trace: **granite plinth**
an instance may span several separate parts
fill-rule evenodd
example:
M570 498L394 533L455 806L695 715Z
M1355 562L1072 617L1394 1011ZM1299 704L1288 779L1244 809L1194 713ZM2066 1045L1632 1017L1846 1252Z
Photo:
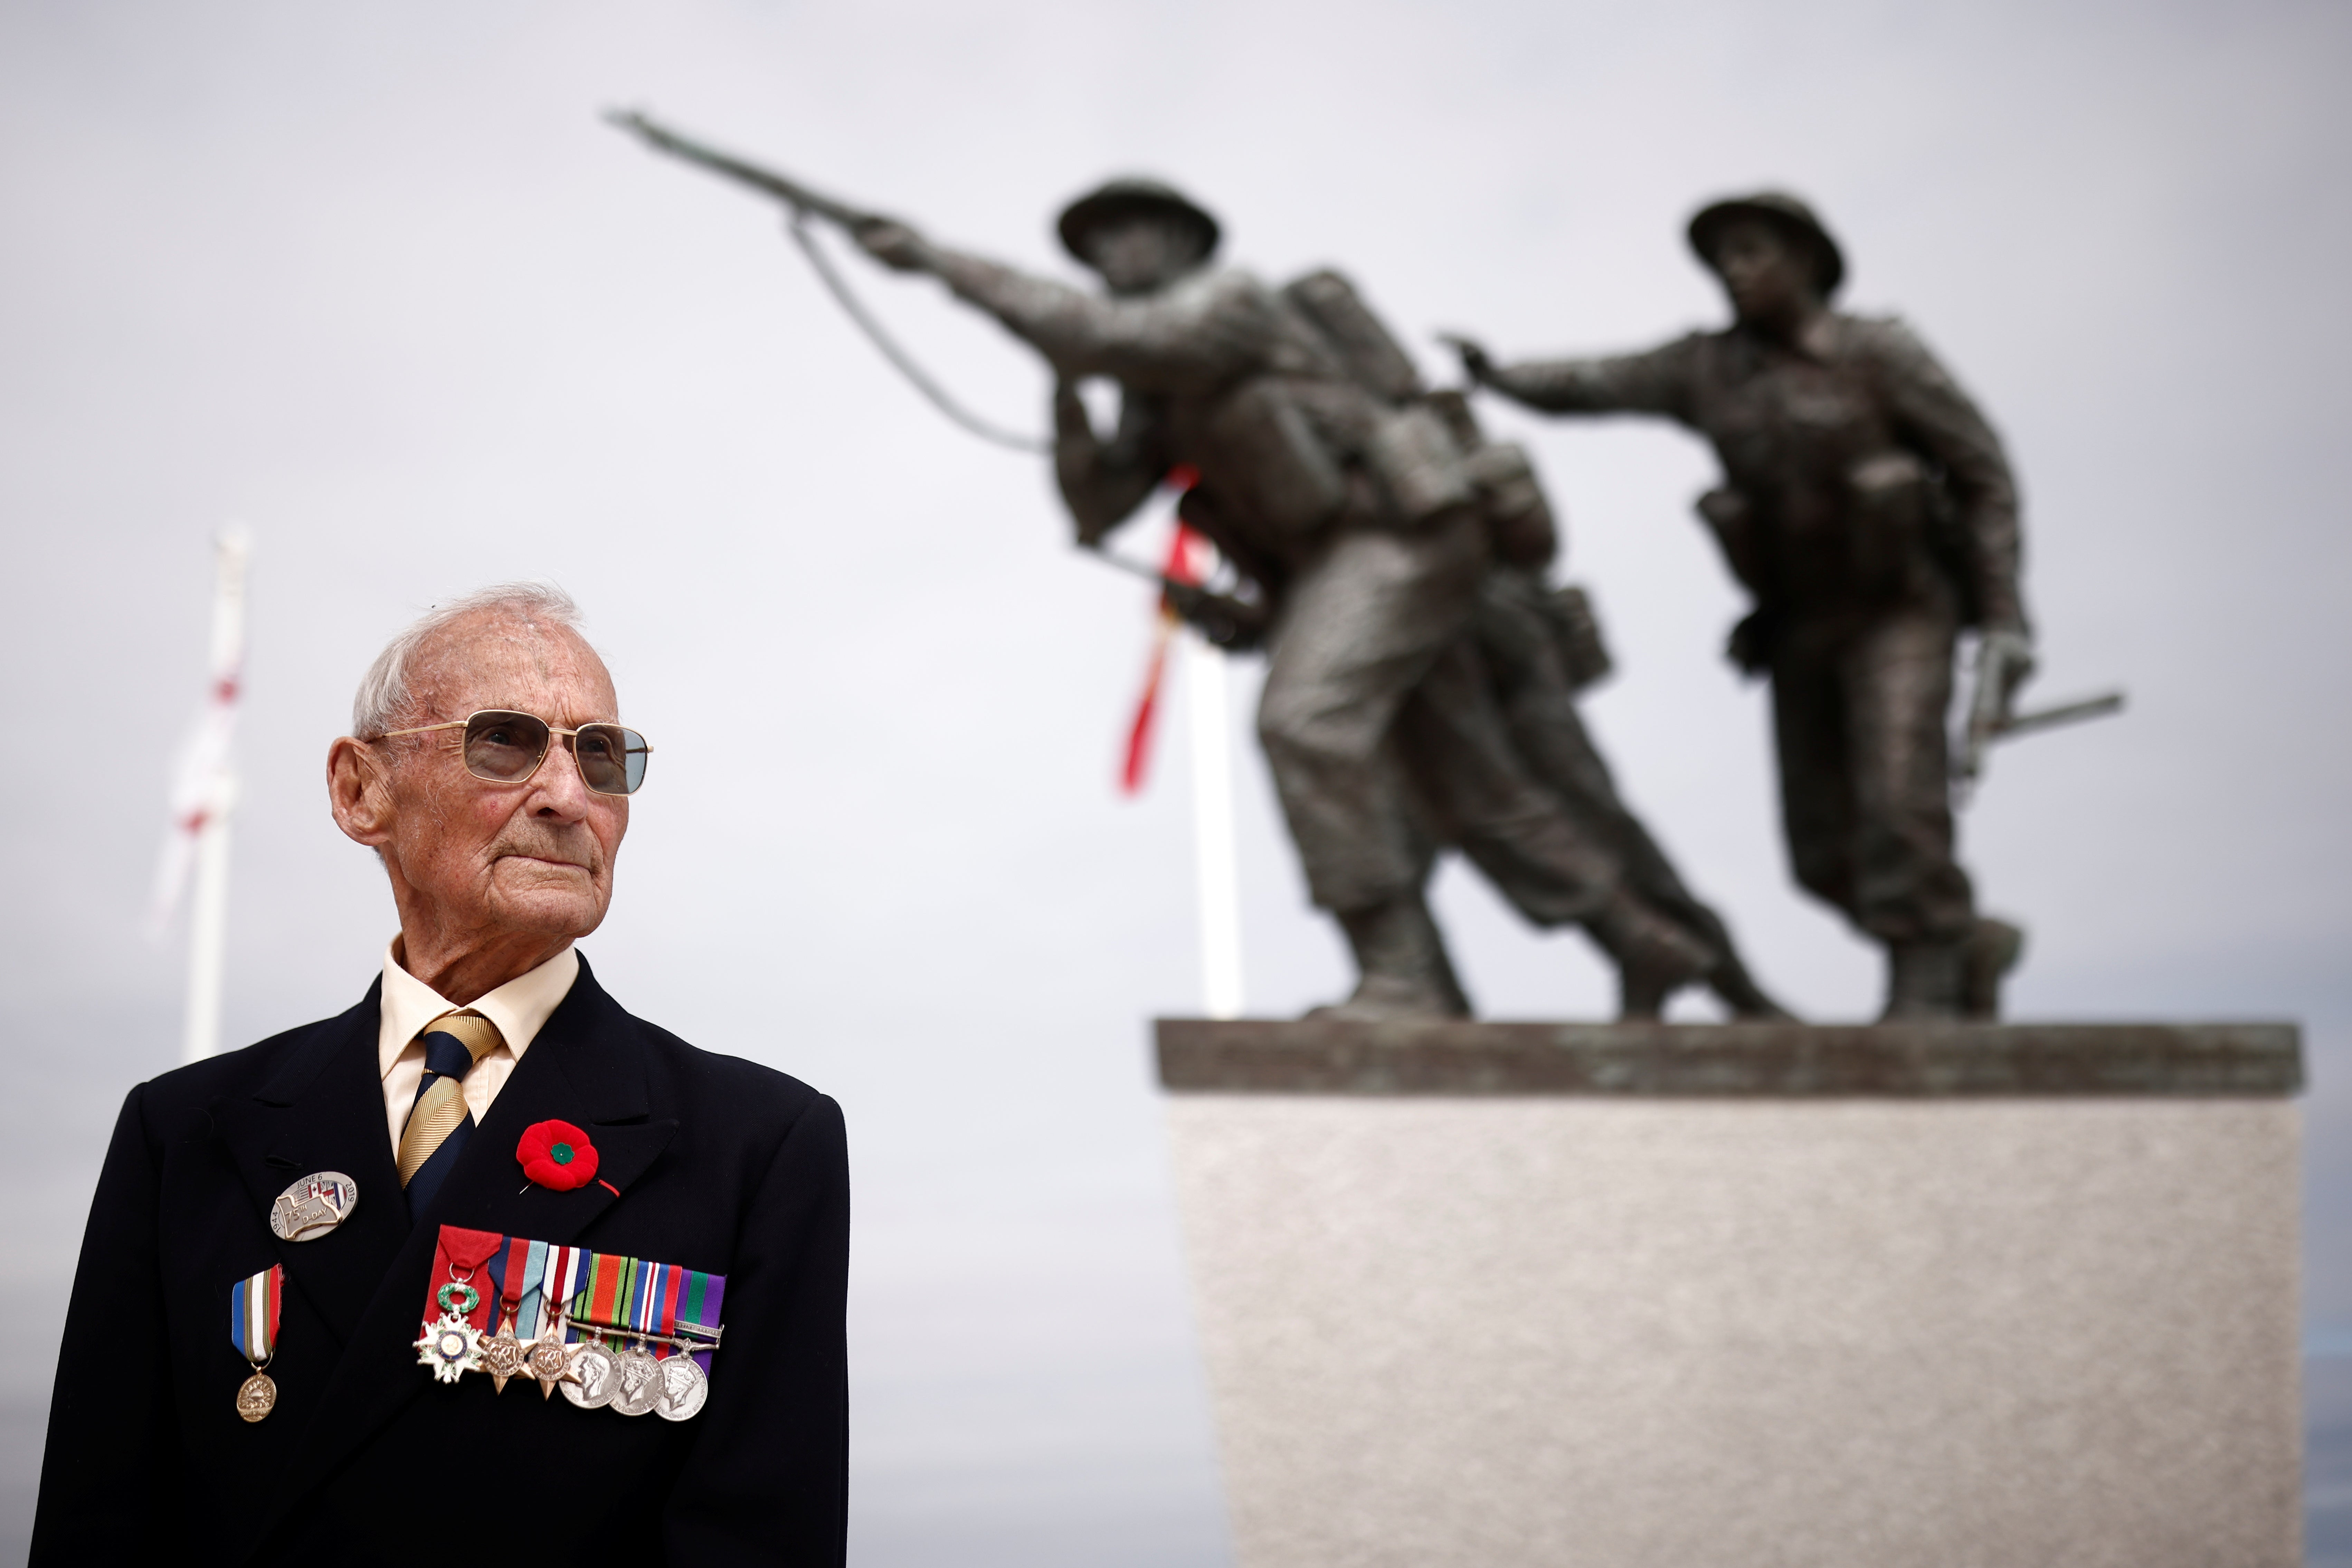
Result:
M1171 1090L1372 1094L1892 1095L2109 1095L2266 1096L2296 1093L2303 1082L2299 1029L2290 1023L2021 1025L1957 1023L1851 1026L1765 1023L1712 1025L1440 1022L1381 1024L1165 1019L1156 1025L1160 1083Z
M1846 1565L2276 1565L2299 1562L2298 1037L2292 1025L1820 1026L1450 1024L1413 1026L1162 1021L1158 1037L1177 1185L1241 1568Z

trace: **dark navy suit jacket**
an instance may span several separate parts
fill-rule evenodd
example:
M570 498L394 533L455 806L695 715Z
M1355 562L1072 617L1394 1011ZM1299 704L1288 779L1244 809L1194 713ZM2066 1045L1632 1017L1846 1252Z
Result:
M572 989L528 1048L422 1222L412 1225L393 1163L377 1061L378 987L346 1014L164 1075L130 1092L91 1207L62 1344L31 1556L33 1564L548 1563L838 1565L844 1560L847 1451L845 1325L849 1205L844 1122L835 1101L772 1069L699 1050L622 1010L583 963ZM519 1379L499 1395L485 1374L438 1384L414 1350L440 1222L724 1273L724 1335L703 1412L685 1423L576 1407ZM233 1408L248 1367L229 1341L229 1288L275 1262L286 1268L273 1414L249 1425ZM562 1193L524 1184L514 1151L526 1126L551 1118L584 1128L598 1152L600 1183ZM273 1199L298 1177L331 1169L353 1177L361 1195L351 1218L321 1239L280 1243L267 1225Z

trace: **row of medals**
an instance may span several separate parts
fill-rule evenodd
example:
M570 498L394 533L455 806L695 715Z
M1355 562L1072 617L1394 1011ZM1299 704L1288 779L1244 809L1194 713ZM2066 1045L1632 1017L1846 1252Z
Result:
M686 1421L700 1412L709 1395L709 1377L688 1352L712 1347L669 1336L590 1328L591 1335L608 1333L629 1343L616 1352L601 1337L566 1344L569 1317L560 1311L552 1326L530 1342L516 1338L512 1315L508 1316L496 1334L485 1336L445 1301L443 1317L425 1329L415 1344L421 1363L432 1368L437 1380L453 1384L468 1370L487 1372L500 1394L510 1379L528 1376L539 1384L544 1398L560 1387L569 1402L582 1408L610 1408L629 1416L651 1413L671 1421ZM656 1360L648 1346L657 1341L680 1352Z

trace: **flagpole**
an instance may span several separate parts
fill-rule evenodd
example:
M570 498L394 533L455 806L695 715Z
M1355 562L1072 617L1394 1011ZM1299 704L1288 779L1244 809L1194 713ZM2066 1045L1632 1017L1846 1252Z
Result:
M217 1054L220 1042L226 943L231 817L236 802L236 782L226 731L240 690L245 644L246 572L251 540L243 527L230 526L218 537L209 664L208 720L223 726L222 742L202 789L194 849L183 1059L193 1063Z
M1211 1019L1234 1019L1243 1013L1244 996L1227 655L1198 635L1185 636L1195 833L1197 899L1204 1012Z

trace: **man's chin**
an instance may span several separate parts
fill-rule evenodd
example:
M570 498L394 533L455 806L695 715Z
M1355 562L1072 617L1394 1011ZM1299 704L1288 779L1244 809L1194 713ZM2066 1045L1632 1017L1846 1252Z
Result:
M606 901L586 868L511 858L501 862L492 881L498 924L508 929L577 937L592 931L602 921Z

